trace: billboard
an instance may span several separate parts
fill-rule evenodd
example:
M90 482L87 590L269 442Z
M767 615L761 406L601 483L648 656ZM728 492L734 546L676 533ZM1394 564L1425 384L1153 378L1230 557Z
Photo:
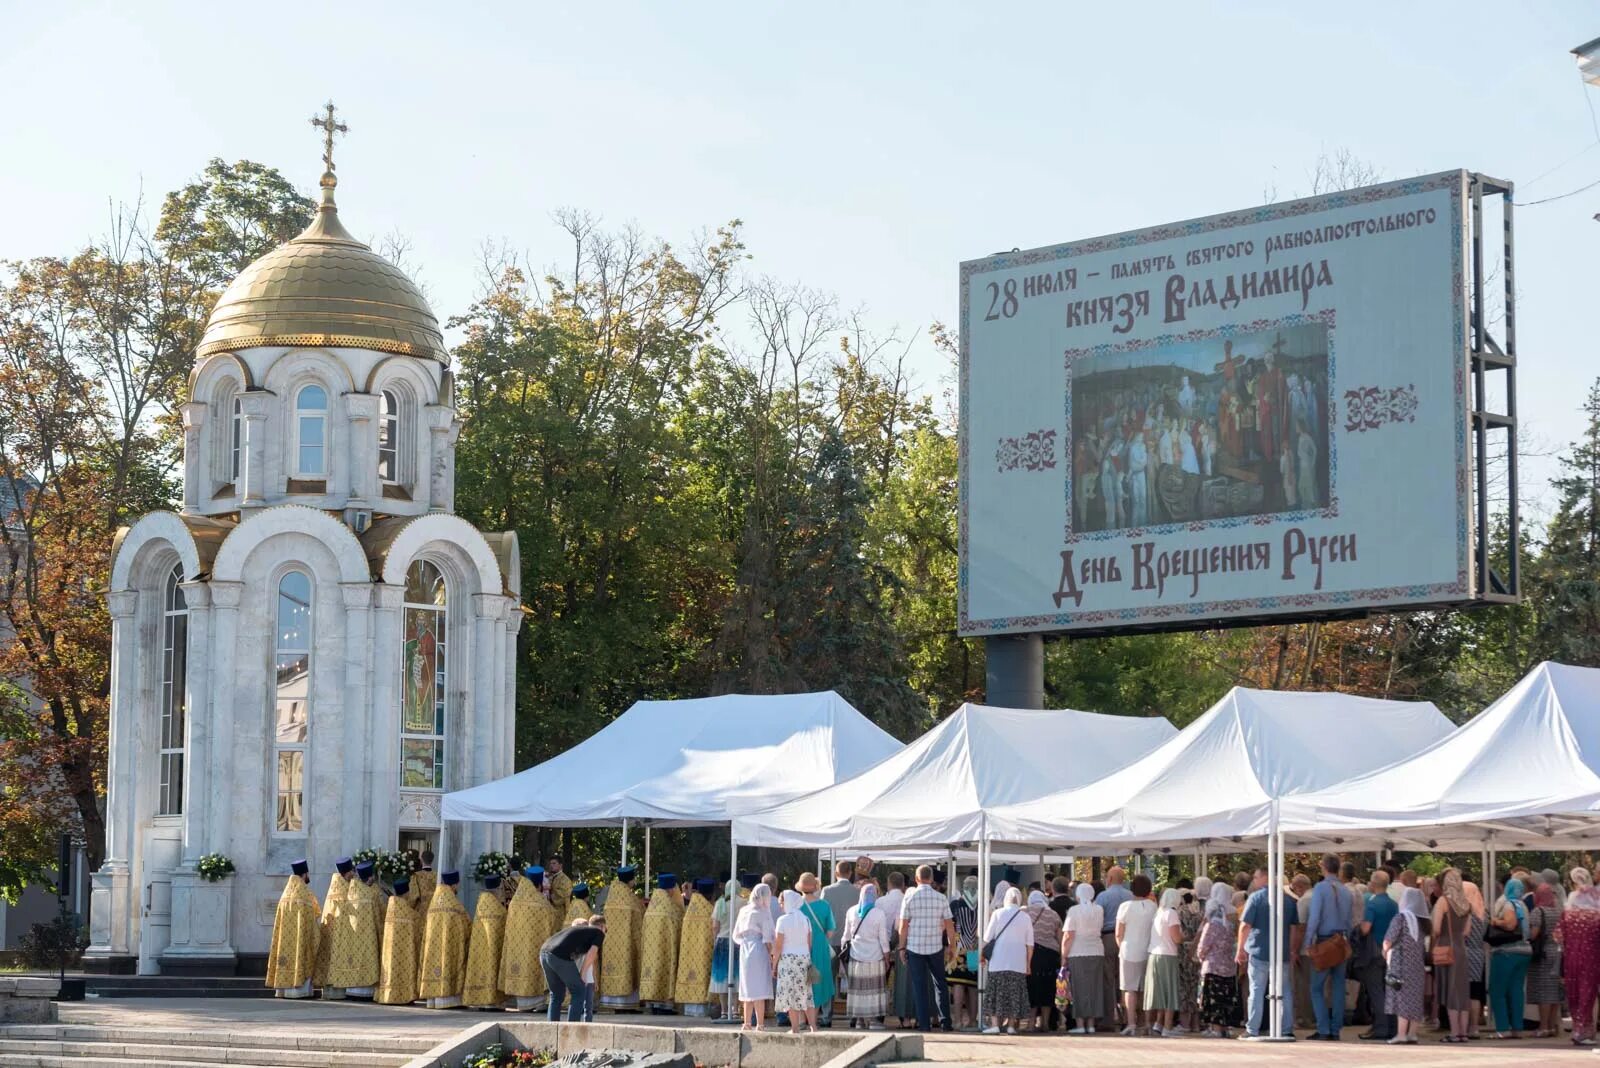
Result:
M1469 174L1453 171L1073 243L995 255L960 265L960 634L1163 629L1462 602L1472 597L1464 201Z

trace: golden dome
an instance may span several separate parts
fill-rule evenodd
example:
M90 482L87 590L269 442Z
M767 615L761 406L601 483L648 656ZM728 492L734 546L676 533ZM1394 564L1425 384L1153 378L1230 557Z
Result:
M307 230L247 266L223 292L208 321L196 357L257 346L354 347L449 361L438 321L414 283L392 264L352 237L339 221L333 194L336 182L331 172L323 174L321 204Z

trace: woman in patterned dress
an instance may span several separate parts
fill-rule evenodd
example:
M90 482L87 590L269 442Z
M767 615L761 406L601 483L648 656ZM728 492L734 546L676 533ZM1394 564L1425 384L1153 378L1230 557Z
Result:
M850 1026L883 1030L882 1020L888 1009L888 995L885 983L890 949L890 934L884 912L875 908L878 896L876 883L869 882L863 885L858 904L847 913L840 946L848 946L846 997L846 1014L850 1019Z
M978 880L976 876L968 876L963 880L962 893L950 899L952 921L956 930L958 956L948 975L951 998L952 1017L958 1030L975 1029L976 1021L978 944L977 937L977 902Z
M1537 1007L1540 1025L1534 1036L1539 1039L1558 1035L1561 1024L1561 1005L1563 998L1561 962L1562 951L1558 931L1562 915L1553 886L1541 883L1535 889L1535 904L1529 915L1530 935L1533 951L1527 977L1526 998L1528 1004Z
M1568 1005L1573 1023L1573 1043L1580 1046L1595 1046L1595 1007L1597 991L1600 987L1600 892L1594 887L1589 870L1579 867L1570 872L1572 891L1560 927Z
M987 967L988 984L983 1005L994 1021L983 1033L998 1034L1003 1028L1010 1034L1017 1033L1017 1026L1029 1013L1027 981L1033 948L1033 927L1022 907L1021 891L1013 886L1005 891L1004 907L992 914L983 941L995 943Z
M1469 1010L1466 1033L1469 1040L1478 1037L1486 996L1487 946L1485 940L1487 925L1485 903L1480 889L1475 883L1463 881L1463 890L1468 901L1470 915L1465 942L1469 987Z
M1406 888L1401 900L1399 911L1391 921L1384 937L1383 948L1387 963L1387 989L1385 999L1385 1012L1396 1017L1396 1035L1388 1040L1388 1044L1414 1044L1418 1042L1417 1032L1426 1011L1424 994L1425 978L1423 938L1427 933L1428 917L1426 901L1420 888Z
M812 925L804 911L804 896L795 890L784 890L782 896L783 914L776 923L774 944L775 1012L787 1015L791 1034L799 1034L799 1021L804 1017L809 1032L816 1032L817 1012L808 976L812 963Z
M1198 963L1201 974L1201 1019L1206 1025L1205 1037L1228 1038L1228 1029L1239 1024L1241 1013L1237 982L1237 947L1235 926L1230 920L1233 891L1227 884L1220 882L1212 886L1204 911L1204 925L1199 936Z
M1051 1015L1059 1016L1055 1006L1056 981L1062 961L1059 950L1062 937L1061 919L1050 907L1042 891L1030 891L1024 919L1033 926L1034 949L1030 958L1028 978L1029 1002L1032 1013L1031 1030L1041 1032L1048 1029Z
M1199 1025L1200 963L1198 952L1198 941L1205 919L1205 912L1212 887L1212 880L1202 875L1191 886L1188 879L1180 879L1177 885L1182 894L1183 902L1179 909L1180 927L1184 941L1179 953L1180 1003L1179 1030L1197 1030Z
M730 981L730 966L735 980L737 976L736 961L730 963L730 948L733 916L738 906L739 883L737 879L731 878L726 882L724 895L714 904L712 923L714 935L713 955L710 977L710 993L717 995L726 995L732 988ZM731 1017L731 1003L727 1013Z

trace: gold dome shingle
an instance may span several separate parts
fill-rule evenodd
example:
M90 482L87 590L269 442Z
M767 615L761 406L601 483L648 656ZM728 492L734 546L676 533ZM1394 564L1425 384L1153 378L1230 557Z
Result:
M438 322L419 290L403 272L353 237L341 226L333 197L332 173L323 175L322 202L314 219L304 232L250 264L225 290L211 313L196 356L259 346L356 347L449 361Z

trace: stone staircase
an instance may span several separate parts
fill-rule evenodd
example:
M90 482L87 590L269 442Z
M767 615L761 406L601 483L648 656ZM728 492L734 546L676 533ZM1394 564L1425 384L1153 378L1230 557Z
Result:
M31 1024L0 1027L0 1068L216 1068L220 1066L255 1066L259 1068L399 1068L413 1057L430 1049L436 1040L424 1037L375 1034L296 1033L288 1028L277 1031L193 1031L153 1028L102 1027L66 1024Z

